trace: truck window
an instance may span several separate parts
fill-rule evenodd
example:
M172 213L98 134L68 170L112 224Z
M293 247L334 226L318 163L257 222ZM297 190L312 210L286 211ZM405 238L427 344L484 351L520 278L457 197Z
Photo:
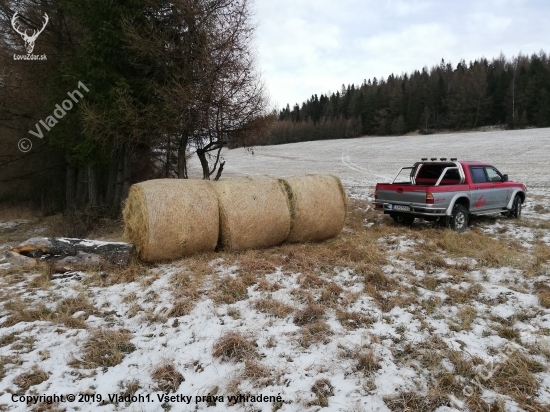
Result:
M494 182L500 182L502 181L502 177L498 172L497 170L492 167L487 167L485 168L489 181Z
M483 167L470 167L470 170L472 177L474 183L483 183L487 182L487 178Z
M447 167L453 167L455 164L424 164L419 171L417 178L424 179L438 179L441 174L443 170ZM447 171L447 177L449 173L454 171Z
M458 181L456 182L457 184L460 180L460 175L457 169L452 169L447 171L444 177L444 179L454 180Z

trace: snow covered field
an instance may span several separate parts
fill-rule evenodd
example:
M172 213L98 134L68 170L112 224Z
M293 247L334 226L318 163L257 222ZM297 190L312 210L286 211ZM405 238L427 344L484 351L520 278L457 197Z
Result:
M224 156L227 162L223 177L239 175L268 174L281 177L307 174L334 174L340 177L352 191L360 193L377 182L391 180L402 166L410 165L424 157L455 157L461 160L471 160L484 161L491 163L503 173L507 173L511 179L525 183L533 194L550 195L550 128L509 131L475 132L417 136L370 137L341 140L319 141L274 146L254 147L252 156L251 150L239 149L225 151ZM193 162L189 175L201 176L198 167L198 162Z
M550 129L394 137L373 137L254 148L225 151L225 177L252 174L268 174L281 177L314 173L339 175L351 198L349 222L338 239L314 245L285 245L263 251L211 254L153 267L137 266L115 273L74 273L58 275L21 272L0 261L0 410L158 411L231 410L262 411L456 411L546 411L550 405ZM392 179L400 166L410 165L421 158L438 156L491 162L502 172L529 187L522 221L501 218L476 219L468 232L461 235L418 222L410 228L399 227L370 208L374 183ZM26 405L20 402L19 395L60 395L75 394L76 400ZM0 230L15 230L24 223L0 221ZM228 396L249 395L246 401L232 406ZM201 176L197 164L191 164L190 176ZM133 403L112 395L136 396Z

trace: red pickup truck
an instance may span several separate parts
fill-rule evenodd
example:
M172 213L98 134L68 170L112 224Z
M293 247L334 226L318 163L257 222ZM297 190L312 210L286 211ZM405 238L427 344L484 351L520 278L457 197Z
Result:
M449 161L445 158L423 159L412 166L401 168L392 183L377 183L375 191L375 208L389 215L397 222L407 225L412 224L417 217L429 221L437 221L457 231L463 231L467 228L470 215L501 214L517 218L521 218L521 211L526 195L526 188L523 184L509 181L508 175L501 173L493 166L486 163L470 161L458 161L454 157ZM409 171L404 179L402 171Z

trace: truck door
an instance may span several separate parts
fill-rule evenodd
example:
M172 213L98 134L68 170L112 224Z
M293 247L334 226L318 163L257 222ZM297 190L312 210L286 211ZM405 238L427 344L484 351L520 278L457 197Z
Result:
M491 166L487 166L485 169L488 179L491 184L491 189L490 204L491 208L502 208L506 206L508 202L511 192L504 181L502 175L498 171L498 170Z
M491 208L490 201L493 183L489 182L485 170L484 166L470 166L470 171L472 182L470 186L471 196L470 211L473 212L485 210Z

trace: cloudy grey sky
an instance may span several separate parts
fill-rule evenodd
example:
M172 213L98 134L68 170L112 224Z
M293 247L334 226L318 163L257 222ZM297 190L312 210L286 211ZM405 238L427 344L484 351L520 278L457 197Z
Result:
M339 90L342 84L360 84L364 79L386 77L392 73L399 74L438 64L442 58L456 66L460 59L469 61L483 56L490 59L503 52L508 59L513 55L538 53L541 49L550 54L550 0L256 0L255 11L258 62L275 107L279 109L287 104L301 103L313 95Z

